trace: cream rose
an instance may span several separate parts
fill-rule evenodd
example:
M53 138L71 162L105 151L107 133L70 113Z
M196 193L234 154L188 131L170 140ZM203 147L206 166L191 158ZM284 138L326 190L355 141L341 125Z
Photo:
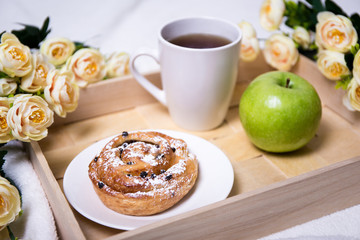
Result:
M53 37L55 38L50 38L45 40L41 45L40 50L41 53L48 57L50 63L55 64L53 65L58 66L64 64L70 56L74 53L75 49L75 43L70 40L66 38L60 37Z
M50 70L54 69L55 68L53 64L49 63L46 57L46 56L41 53L37 53L33 54L32 62L33 68L31 72L25 76L21 78L21 82L20 87L24 90L31 93L36 92L40 90L43 90L46 85L46 78Z
M289 71L296 63L298 59L299 55L298 49L296 48L295 44L292 39L281 34L274 34L266 40L264 49L263 53L266 61L269 65L279 70L285 71Z
M344 96L343 99L343 103L347 109L351 111L356 111L354 110L360 111L360 86L358 82L353 78L350 82L347 88L347 92Z
M44 91L45 98L48 103L55 113L61 117L66 117L67 112L73 112L77 108L79 97L79 88L75 82L75 78L73 72L69 71L62 72L58 70L52 70L47 77L47 81L48 85Z
M15 98L13 105L8 112L7 117L7 122L12 130L12 135L17 139L27 142L31 140L37 141L42 139L47 136L48 130L47 128L53 123L53 113L48 106L47 102L39 96L34 96L30 94L19 94L14 97Z
M349 51L352 45L356 44L358 38L357 33L350 20L345 17L340 15L336 15L331 12L323 11L325 12L320 12L317 16L318 23L316 25L316 32L315 39L317 46L321 49L325 49L329 50L338 51L344 53Z
M349 75L351 73L350 72L346 64L344 54L339 52L327 50L324 50L319 52L317 61L317 65L319 69L324 76L330 80L341 80L341 76Z
M309 31L308 31L304 28L300 26L297 26L294 31L292 35L293 40L297 43L304 49L308 49L311 43L311 37Z
M106 76L110 78L123 76L129 74L129 62L130 58L128 53L123 52L119 52L121 53L112 53L106 61Z
M239 25L240 29L241 29L243 34L241 43L240 54L240 58L244 61L249 62L255 60L259 54L260 50L259 44L258 40L256 36L256 32L252 25L246 21L242 21Z
M106 74L105 63L104 57L98 50L90 48L83 48L78 51L66 61L65 69L73 72L75 76L76 81L79 87L86 87L90 83L98 82L104 78Z
M31 59L31 53L29 47L22 44L14 34L8 33L4 33L1 38L0 51L0 71L4 72L11 77L15 77L16 76L21 77L25 75L30 72L32 68Z
M5 97L16 92L17 86L16 79L8 78L4 78L0 79L0 97Z
M0 231L17 218L21 210L21 205L20 196L18 191L16 187L10 184L10 182L6 179L2 177L0 177Z
M360 49L356 54L354 58L353 65L353 75L356 81L360 84Z
M0 97L0 143L4 143L9 142L9 141L14 139L14 138L11 133L11 129L8 124L7 121L7 115L12 103L13 103L14 99L12 98Z
M271 31L278 29L281 23L285 9L285 4L283 0L265 0L262 5L260 11L260 23L262 27L266 30Z

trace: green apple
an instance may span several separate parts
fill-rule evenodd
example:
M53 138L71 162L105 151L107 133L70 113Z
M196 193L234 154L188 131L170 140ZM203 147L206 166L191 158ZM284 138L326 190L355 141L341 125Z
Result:
M307 144L314 136L319 125L322 112L321 101L316 91L312 85L304 79L297 75L289 72L273 71L261 75L257 77L251 82L242 95L239 106L240 119L244 129L251 142L259 148L266 151L273 152L287 152L296 150Z

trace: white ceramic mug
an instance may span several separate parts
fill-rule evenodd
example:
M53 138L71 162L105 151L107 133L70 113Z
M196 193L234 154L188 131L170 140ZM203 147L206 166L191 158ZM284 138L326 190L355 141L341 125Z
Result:
M158 37L159 41L159 50L142 51L134 55L130 62L130 68L133 75L138 82L158 100L163 104L168 107L170 115L176 124L185 129L199 131L212 129L220 125L223 121L227 112L237 77L239 49L242 35L240 28L237 25L221 19L202 17L196 18L187 18L173 21L165 25L161 30ZM231 42L226 45L213 48L196 48L182 47L169 42L175 38L190 34L207 34L219 36L227 39ZM135 60L139 57L144 55L152 57L160 64L160 68L163 90L159 89L138 72L135 66Z

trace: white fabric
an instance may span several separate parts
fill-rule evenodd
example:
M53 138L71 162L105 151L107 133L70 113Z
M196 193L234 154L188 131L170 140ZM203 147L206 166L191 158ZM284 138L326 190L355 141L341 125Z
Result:
M54 0L0 0L0 33L4 30L20 29L22 27L17 23L25 23L40 26L46 17L50 15L50 26L52 30L49 36L61 36L70 38L71 40L84 42L92 46L100 48L103 53L108 54L114 51L125 51L132 54L138 49L143 47L156 48L158 31L163 24L174 19L190 16L210 16L223 18L237 23L243 20L252 23L256 30L259 38L266 39L271 33L260 28L259 17L260 6L263 0L177 0L88 0L84 1L76 0L64 0L60 1ZM351 208L287 230L272 236L266 239L337 239L360 238L360 214L359 205ZM348 14L360 11L360 4L358 0L336 0ZM152 61L139 61L139 67L142 72L157 70L158 66ZM46 224L35 222L28 223L26 232L41 232ZM9 154L23 156L16 161L28 161L22 150L18 145L17 150ZM52 239L50 238L36 237L35 239ZM35 208L44 204L33 204ZM286 31L286 27L281 27Z
M16 237L26 240L33 240L40 239L53 240L57 239L57 235L53 216L50 207L43 190L41 184L23 147L23 143L18 141L11 141L1 149L8 151L3 168L6 176L12 179L21 192L23 214L14 222L9 226Z
M269 236L261 239L262 240L283 240L287 239L308 240L353 240L360 239L360 204L341 211L336 212L327 216L299 225L278 233Z

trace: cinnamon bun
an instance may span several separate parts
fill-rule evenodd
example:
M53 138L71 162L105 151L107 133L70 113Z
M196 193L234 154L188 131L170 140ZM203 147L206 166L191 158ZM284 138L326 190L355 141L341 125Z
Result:
M134 132L125 132L115 137L105 145L101 152L90 162L88 172L90 178L96 193L104 204L109 208L122 214L142 216L140 215L152 215L163 211L171 207L183 198L195 184L198 174L198 165L196 155L190 154L186 142L180 139L176 139L164 134L153 131L138 131Z

